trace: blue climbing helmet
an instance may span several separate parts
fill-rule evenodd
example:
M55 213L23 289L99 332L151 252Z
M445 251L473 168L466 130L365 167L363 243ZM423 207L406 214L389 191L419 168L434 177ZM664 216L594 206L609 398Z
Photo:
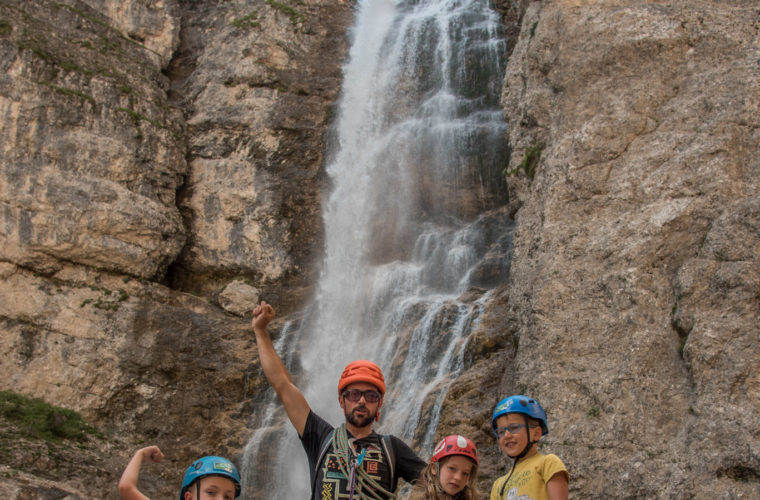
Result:
M514 395L506 398L500 401L496 406L493 412L492 419L492 428L496 434L496 421L500 416L512 413L520 413L540 422L542 432L542 436L548 434L548 429L546 413L539 403L535 399L522 395Z
M239 496L241 489L240 476L238 471L234 464L226 458L215 456L205 456L194 461L187 469L184 476L180 493L180 500L183 500L184 494L188 487L196 480L208 476L221 476L230 479L235 485L235 499Z

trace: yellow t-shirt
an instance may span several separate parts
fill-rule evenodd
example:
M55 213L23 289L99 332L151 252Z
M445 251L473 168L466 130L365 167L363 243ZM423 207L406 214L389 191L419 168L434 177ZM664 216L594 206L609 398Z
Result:
M546 484L556 473L561 472L567 473L566 468L560 458L553 454L545 455L539 453L518 462L513 473L509 479L509 482L501 495L503 485L509 474L504 475L495 481L491 491L490 500L548 500Z

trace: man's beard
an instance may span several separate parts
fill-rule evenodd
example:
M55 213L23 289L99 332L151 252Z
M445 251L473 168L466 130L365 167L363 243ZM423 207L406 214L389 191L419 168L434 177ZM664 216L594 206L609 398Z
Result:
M351 412L346 411L344 412L347 422L356 427L362 428L371 425L376 418L377 412L369 414L364 417L360 417L356 416ZM368 410L366 406L357 406L352 410L364 409Z

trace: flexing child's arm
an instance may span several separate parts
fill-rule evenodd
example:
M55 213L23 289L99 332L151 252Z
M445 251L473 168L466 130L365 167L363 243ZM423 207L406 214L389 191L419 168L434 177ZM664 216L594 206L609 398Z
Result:
M125 469L118 484L119 494L123 500L150 500L138 490L137 485L139 477L139 473L143 460L156 463L163 459L163 454L157 446L150 446L137 450Z
M549 500L568 500L568 479L566 471L560 471L553 475L546 484Z
M272 306L263 301L254 309L252 324L258 348L261 366L265 376L276 392L283 405L290 420L298 434L302 436L310 410L308 403L302 393L293 383L289 372L274 348L266 327L273 318L275 314Z

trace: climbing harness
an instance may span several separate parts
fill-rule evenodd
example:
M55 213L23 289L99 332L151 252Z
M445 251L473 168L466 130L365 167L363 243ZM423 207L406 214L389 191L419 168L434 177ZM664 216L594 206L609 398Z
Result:
M350 440L348 439L345 423L334 430L332 438L333 449L338 456L338 466L345 477L349 479L349 500L353 500L355 494L363 500L392 500L397 497L394 493L385 489L360 466L365 457L367 451L365 447L358 456ZM392 464L389 458L389 466L392 472Z

